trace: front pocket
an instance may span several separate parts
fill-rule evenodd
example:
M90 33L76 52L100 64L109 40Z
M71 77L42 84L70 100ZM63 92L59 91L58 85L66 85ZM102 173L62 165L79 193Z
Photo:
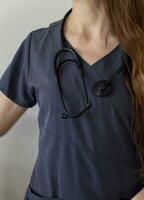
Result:
M25 200L64 200L61 198L49 196L45 197L47 196L44 196L40 195L33 190L30 185L28 186L27 199Z

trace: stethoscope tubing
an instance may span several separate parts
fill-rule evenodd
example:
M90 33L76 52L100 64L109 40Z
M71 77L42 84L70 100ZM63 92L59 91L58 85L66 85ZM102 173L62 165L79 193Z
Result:
M75 50L67 47L65 44L65 39L63 29L64 31L64 24L66 20L67 16L68 17L72 10L72 7L65 15L63 18L61 28L61 34L62 48L56 52L54 59L54 66L55 74L57 78L58 87L59 89L60 95L65 112L64 114L63 112L61 117L66 119L67 118L77 117L79 116L91 107L92 107L92 102L89 100L88 93L84 76L84 73L81 61L79 56ZM78 113L70 113L66 107L64 101L62 94L62 88L60 83L59 74L60 69L64 63L65 63L69 61L76 62L77 66L80 71L81 76L83 83L86 99L86 103L85 108ZM123 62L117 70L106 80L101 80L96 82L93 88L94 90L95 95L99 96L103 96L110 95L110 94L112 90L112 85L111 83L113 79L117 77L117 76L125 67L125 63ZM58 59L61 54L61 53L69 51L74 57L74 59L69 59L62 61L58 64Z

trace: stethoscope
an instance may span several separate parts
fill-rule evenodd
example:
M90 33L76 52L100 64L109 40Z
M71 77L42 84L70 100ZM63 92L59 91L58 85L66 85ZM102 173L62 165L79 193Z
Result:
M65 118L63 119L70 118L78 117L81 115L90 108L92 107L92 103L89 99L87 90L86 83L84 77L84 73L82 67L81 61L77 52L73 49L68 48L65 44L65 39L63 30L64 28L64 24L67 18L71 12L72 11L72 7L65 15L63 18L61 28L61 35L62 45L63 47L55 54L54 61L55 73L57 80L59 90L61 98L62 103L65 111L65 113L62 113L61 118ZM69 61L76 62L77 66L80 71L81 76L84 88L86 100L86 105L85 103L84 109L77 113L70 113L66 107L64 101L64 99L62 95L62 88L60 83L59 74L60 67L66 62L68 62ZM124 68L124 64L122 64L110 77L110 78L106 80L102 80L98 81L95 83L93 88L94 94L100 97L101 96L106 96L111 94L112 92L112 86L111 82ZM61 54L62 53L67 52L67 51L72 53L72 54L74 57L74 59L68 59L58 63L58 59Z

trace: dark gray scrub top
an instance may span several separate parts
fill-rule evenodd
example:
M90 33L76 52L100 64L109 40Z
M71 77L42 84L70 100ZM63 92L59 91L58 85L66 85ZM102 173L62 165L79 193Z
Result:
M107 79L124 61L122 57L122 49L119 45L102 58L91 65L81 58L89 97L92 102L93 106L78 118L61 119L61 115L64 111L59 93L56 76L54 73L54 55L62 46L60 34L60 30L62 19L59 19L46 27L31 31L23 41L17 51L12 61L1 77L0 84L0 90L8 97L17 104L24 107L32 107L38 103L39 111L38 115L39 133L39 151L27 189L25 193L25 200L111 200L130 199L142 188L140 178L135 174L130 172L137 164L137 157L130 132L130 116L131 96L124 82L124 74L126 70L122 71L112 82L113 88L113 92L110 96L100 97L96 96L92 89L96 81L103 79ZM83 108L85 97L81 79L75 64L71 62L66 62L60 73L60 79L66 104L71 112ZM60 56L62 60L72 56L67 53ZM67 44L72 47L68 41Z

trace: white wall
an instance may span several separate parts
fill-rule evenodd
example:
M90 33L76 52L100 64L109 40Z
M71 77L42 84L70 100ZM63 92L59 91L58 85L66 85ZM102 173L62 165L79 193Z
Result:
M38 147L38 125L37 121L38 107L37 105L33 107L28 109L16 123L6 135L0 138L0 200L23 200L25 191L28 183L30 179L31 173L36 159ZM11 60L21 42L27 34L32 30L43 27L47 27L49 23L50 23L62 17L65 13L71 6L71 0L42 0L44 1L36 0L22 0L24 1L16 0L0 0L0 66L0 77Z

